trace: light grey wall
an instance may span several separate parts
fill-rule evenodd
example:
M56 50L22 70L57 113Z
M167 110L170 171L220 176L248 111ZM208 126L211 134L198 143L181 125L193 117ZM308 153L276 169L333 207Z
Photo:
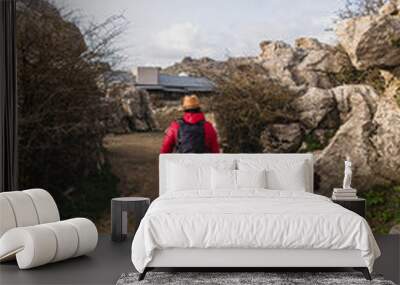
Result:
M159 76L160 68L158 67L137 67L136 72L136 83L138 84L153 85L157 85L159 82Z

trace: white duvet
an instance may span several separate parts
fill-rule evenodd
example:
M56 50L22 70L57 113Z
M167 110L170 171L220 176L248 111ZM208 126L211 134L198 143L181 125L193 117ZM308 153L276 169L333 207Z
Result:
M359 249L367 267L372 271L374 260L379 257L380 252L369 226L365 219L354 213L332 202L326 197L310 193L295 191L249 190L245 190L215 194L199 193L195 191L174 192L161 196L154 201L141 222L132 244L132 261L136 269L141 273L152 258L155 249L176 248L261 248L342 249Z

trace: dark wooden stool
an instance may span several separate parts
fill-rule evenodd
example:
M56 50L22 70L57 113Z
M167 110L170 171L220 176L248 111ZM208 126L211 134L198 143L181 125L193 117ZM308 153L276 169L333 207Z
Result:
M150 204L150 199L142 197L121 197L119 198L113 198L111 201L111 228L112 236L111 234L112 241L122 241L126 239L128 232L128 212L133 213L136 225L134 232L135 233L139 224L141 220L144 216Z

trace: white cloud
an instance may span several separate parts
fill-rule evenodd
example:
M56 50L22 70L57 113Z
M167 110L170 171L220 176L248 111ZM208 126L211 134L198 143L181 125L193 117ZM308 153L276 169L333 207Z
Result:
M190 22L180 23L174 24L169 27L168 28L157 33L155 38L155 42L159 47L163 49L172 50L184 53L191 52L194 47L197 40L199 36L199 28Z
M162 54L169 55L192 56L209 56L214 54L215 52L205 34L198 26L190 22L186 22L182 23L178 23L174 24L163 30L162 30L155 35L154 40L155 48L158 48Z

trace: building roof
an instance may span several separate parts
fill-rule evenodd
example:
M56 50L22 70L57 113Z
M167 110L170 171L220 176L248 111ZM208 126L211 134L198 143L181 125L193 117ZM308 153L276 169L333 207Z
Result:
M158 80L158 84L135 84L139 88L149 90L156 90L172 92L210 92L214 91L214 85L211 81L204 77L180 76L169 75L163 74L159 74Z

